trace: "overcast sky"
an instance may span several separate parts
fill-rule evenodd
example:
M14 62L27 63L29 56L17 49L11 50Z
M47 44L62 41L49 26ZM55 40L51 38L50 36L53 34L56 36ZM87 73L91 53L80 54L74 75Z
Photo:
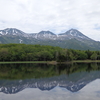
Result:
M47 30L54 32L56 34L65 32L68 30L72 28L77 29L87 36L95 40L100 41L100 0L0 0L0 30L7 28L16 28L21 30L27 33L36 33L41 31L42 30L48 31Z

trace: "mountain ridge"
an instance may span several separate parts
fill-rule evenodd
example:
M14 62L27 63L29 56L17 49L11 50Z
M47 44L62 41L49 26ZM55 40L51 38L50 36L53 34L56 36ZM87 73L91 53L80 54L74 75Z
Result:
M64 33L56 34L50 31L41 31L38 33L26 33L22 31L15 28L7 28L3 30L0 30L0 42L1 44L10 43L18 43L33 44L47 45L58 46L64 48L78 49L83 50L88 50L86 49L95 50L100 50L100 42L94 40L88 37L79 31L75 29L71 29L67 31ZM74 48L75 46L79 48ZM73 44L72 42L73 40Z
M18 32L21 33L23 35L23 34L27 34L27 35L35 35L35 34L51 34L51 35L55 35L58 36L58 35L70 35L68 34L70 32L70 33L74 33L73 36L75 35L75 32L78 33L78 35L81 34L81 36L85 36L84 34L75 29L71 29L67 31L65 33L59 33L59 34L56 34L48 30L48 31L45 31L43 30L37 33L26 33L20 30L15 28L7 28L3 30L0 30L0 33L1 35L8 35L10 33L11 35L13 35L13 33L16 33L17 36ZM3 34L3 33L5 33ZM6 34L5 34L6 33ZM15 34L14 34L15 35Z

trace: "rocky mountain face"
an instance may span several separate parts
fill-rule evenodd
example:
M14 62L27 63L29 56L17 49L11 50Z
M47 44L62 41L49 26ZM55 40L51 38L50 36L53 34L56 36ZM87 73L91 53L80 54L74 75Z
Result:
M93 40L83 34L77 30L75 29L71 29L64 33L58 34L58 35L53 33L49 31L42 31L38 33L30 33L30 34L23 32L22 31L15 28L6 28L8 29L0 30L0 43L18 43L33 44L49 45L55 46L59 46L63 48L70 48L74 49L87 50L87 49L94 50L100 50L100 42L96 41Z
M85 86L89 83L97 79L100 79L100 72L98 71L90 71L92 72L87 73L89 72L82 72L70 74L69 76L65 75L57 76L49 78L34 79L18 80L0 80L0 92L2 92L8 94L14 94L19 92L25 89L26 88L37 88L43 91L45 90L49 90L48 91L56 87L56 86L65 88L70 91L72 92L76 92L83 88Z
M22 37L20 36L25 37L36 39L43 40L60 40L73 39L73 38L79 40L83 39L84 41L84 39L87 40L93 40L87 37L77 30L73 29L70 30L64 33L60 34L57 35L49 31L42 31L38 33L34 33L28 34L21 31L17 29L13 28L6 28L8 29L0 30L0 36L18 36Z

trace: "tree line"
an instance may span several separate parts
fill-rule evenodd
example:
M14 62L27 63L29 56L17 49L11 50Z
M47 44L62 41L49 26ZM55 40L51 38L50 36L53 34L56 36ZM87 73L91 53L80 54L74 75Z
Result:
M86 50L82 50L66 49L58 47L50 46L39 45L23 44L0 44L0 61L60 61L58 62L62 61L66 61L79 60L88 60L86 59L95 60L100 60L100 51L94 51Z

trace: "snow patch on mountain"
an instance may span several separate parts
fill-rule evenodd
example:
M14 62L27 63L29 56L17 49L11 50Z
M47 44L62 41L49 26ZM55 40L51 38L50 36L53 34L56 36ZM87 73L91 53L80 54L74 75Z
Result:
M8 29L0 30L0 34L2 35L15 36L27 37L29 40L31 38L39 40L66 40L76 38L74 39L81 40L82 39L87 40L91 40L91 39L84 35L82 33L75 29L71 29L68 31L64 33L59 34L57 35L49 31L42 31L38 33L30 33L32 34L25 33L15 28L6 28Z

